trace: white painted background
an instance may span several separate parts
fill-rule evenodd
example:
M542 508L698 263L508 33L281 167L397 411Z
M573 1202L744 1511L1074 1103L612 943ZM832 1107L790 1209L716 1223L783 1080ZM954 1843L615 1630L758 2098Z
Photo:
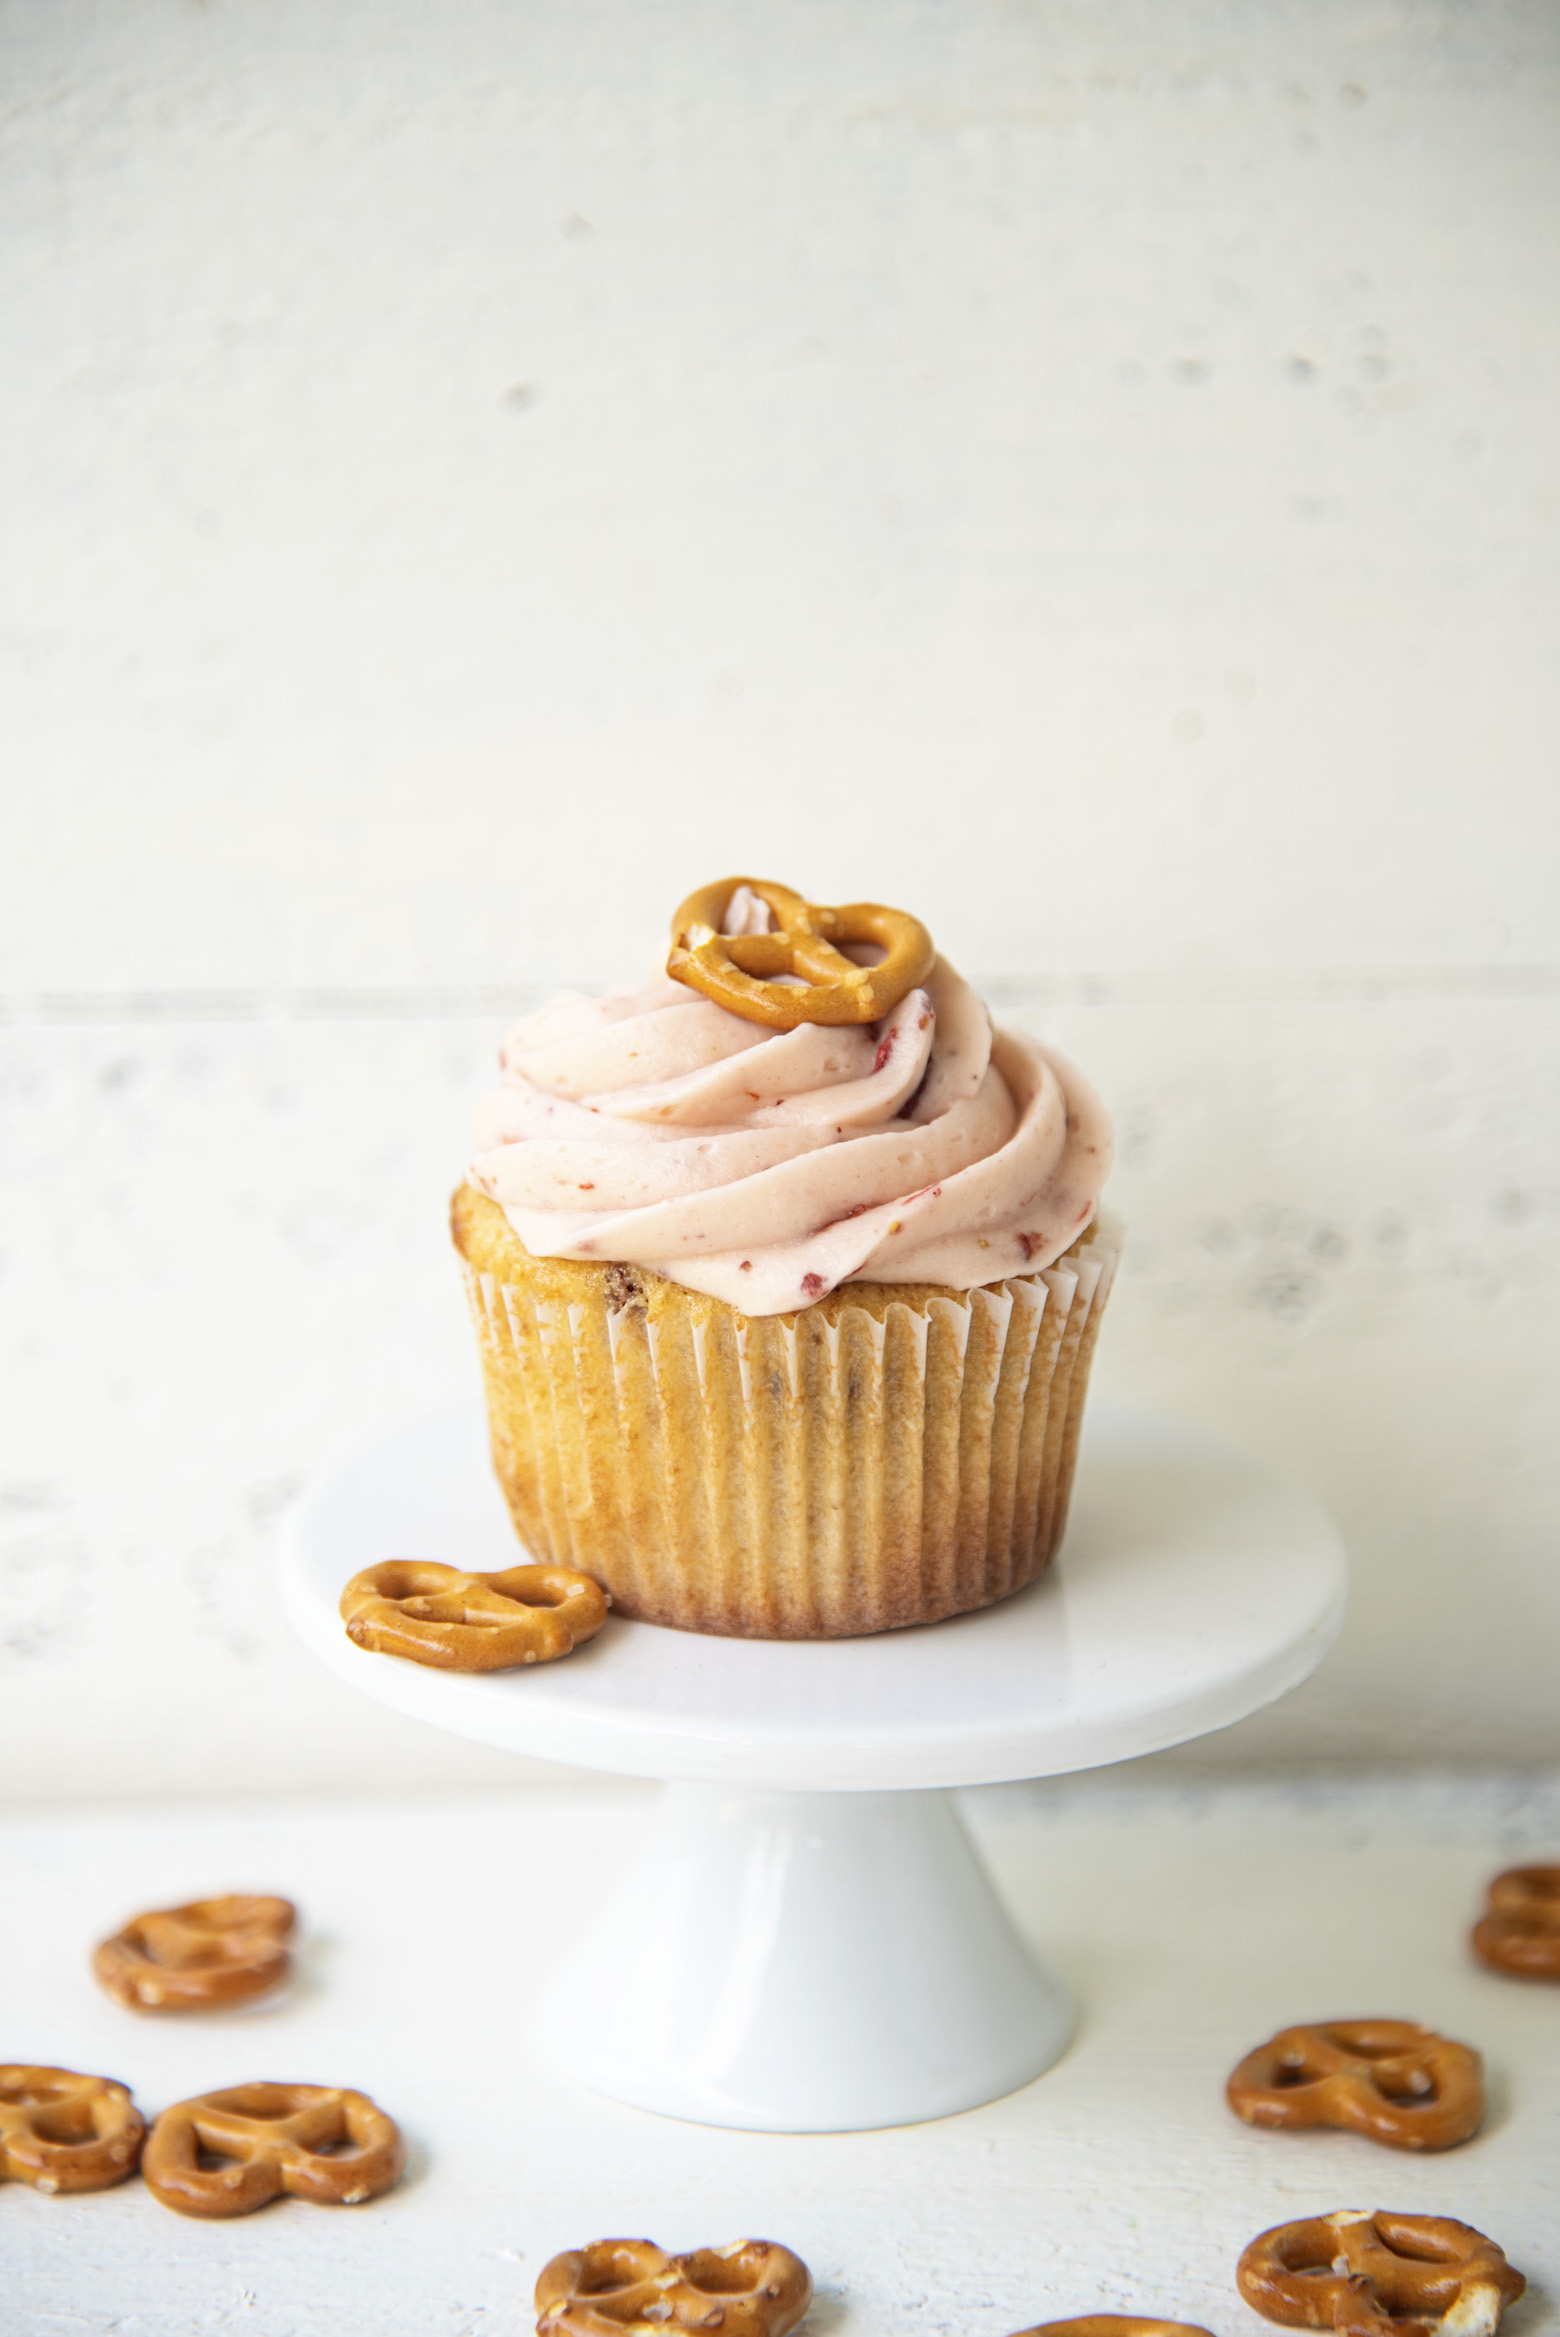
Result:
M835 899L870 893L917 908L960 964L1075 1050L1117 1109L1133 1250L1100 1354L1099 1385L1233 1435L1315 1485L1343 1518L1359 1586L1345 1643L1312 1688L1197 1757L1552 1762L1559 1599L1554 1319L1560 1300L1560 962L1555 925L1560 659L1560 14L1550 5L1158 0L768 0L753 9L675 0L11 0L0 6L0 537L4 836L0 838L0 1794L16 1799L487 1780L501 1765L352 1700L291 1647L269 1584L273 1520L299 1476L342 1445L473 1384L442 1208L506 1004L536 982L632 972L691 883L742 864Z

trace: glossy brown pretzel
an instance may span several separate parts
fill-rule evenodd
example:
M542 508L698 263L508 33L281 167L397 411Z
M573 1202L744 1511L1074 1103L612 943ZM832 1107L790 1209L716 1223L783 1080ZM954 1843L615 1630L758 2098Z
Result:
M1472 1942L1476 1954L1485 1964L1503 1972L1529 1978L1560 1979L1560 1865L1535 1865L1502 1872L1489 1886L1488 1913L1473 1927Z
M1344 2211L1275 2227L1251 2242L1238 2261L1237 2282L1244 2300L1266 2318L1293 2326L1336 2330L1344 2337L1434 2337L1451 2315L1457 2337L1493 2337L1505 2307L1523 2294L1527 2283L1497 2245L1471 2227L1449 2218L1381 2210L1372 2213Z
M0 2176L26 2182L45 2194L96 2191L116 2184L135 2172L147 2129L125 2086L107 2078L36 2065L0 2065Z
M1256 2127L1293 2129L1332 2127L1353 2130L1376 2142L1405 2150L1441 2150L1468 2140L1483 2120L1484 2100L1480 2057L1471 2048L1407 2021L1386 2019L1357 2019L1288 2028L1244 2058L1227 2081L1227 2098L1236 2115Z
M349 1637L361 1647L430 1666L468 1672L487 1672L554 1660L594 1637L607 1617L609 1597L591 1577L557 1566L527 1565L490 1573L470 1573L429 1561L391 1560L361 1571L344 1587L339 1606Z
M141 2173L160 2203L185 2215L222 2219L252 2212L284 2193L316 2203L356 2205L392 2187L405 2163L405 2148L397 2125L363 2093L327 2086L257 2082L183 2101L158 2116L145 2146Z
M1111 2313L1101 2313L1040 2324L1021 2333L1017 2337L1212 2337L1203 2326Z
M783 2337L803 2319L813 2296L809 2268L793 2252L772 2242L749 2240L674 2256L647 2240L603 2240L553 2258L540 2274L535 2291L538 2337L624 2337L625 2330L649 2337L660 2331L721 2331L721 2337Z
M760 879L734 877L703 886L682 903L673 922L667 973L745 1019L785 1031L809 1023L830 1026L873 1023L897 1005L930 971L936 952L926 928L908 913L868 902L837 908L806 901L788 887ZM725 935L721 929L732 895L743 886L764 902L776 920L775 930L763 934ZM885 952L880 962L867 968L844 956L839 944L874 944Z
M291 1961L286 1943L297 1915L290 1901L277 1896L227 1895L137 1916L94 1950L93 1973L111 1996L128 2008L162 2012L199 2010L242 2002L269 1991L286 1977Z

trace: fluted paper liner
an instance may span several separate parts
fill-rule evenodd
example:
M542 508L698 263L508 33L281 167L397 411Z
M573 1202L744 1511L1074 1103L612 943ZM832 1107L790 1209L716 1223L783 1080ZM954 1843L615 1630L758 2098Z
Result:
M495 1466L521 1541L540 1558L594 1575L624 1615L714 1634L768 1638L848 1636L930 1621L993 1603L1031 1582L1055 1552L1064 1531L1092 1350L1120 1248L1115 1235L1094 1229L1047 1270L965 1293L881 1284L850 1285L798 1314L759 1319L652 1275L607 1268L573 1269L581 1300L555 1295L557 1277L497 1275L466 1265L467 1288L482 1351Z

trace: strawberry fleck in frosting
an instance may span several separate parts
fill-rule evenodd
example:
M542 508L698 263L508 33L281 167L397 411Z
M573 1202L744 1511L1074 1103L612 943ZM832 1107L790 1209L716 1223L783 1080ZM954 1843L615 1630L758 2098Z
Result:
M803 1309L844 1281L924 1282L962 1290L1046 1267L1090 1225L1111 1160L1110 1119L1090 1086L1065 1059L1035 1040L994 1028L971 987L939 956L925 980L876 1024L770 1030L664 976L597 998L566 994L518 1024L501 1049L501 1084L479 1103L470 1183L499 1204L524 1246L536 1257L639 1264L756 1317ZM723 924L728 934L766 931L769 910L744 887L733 896Z

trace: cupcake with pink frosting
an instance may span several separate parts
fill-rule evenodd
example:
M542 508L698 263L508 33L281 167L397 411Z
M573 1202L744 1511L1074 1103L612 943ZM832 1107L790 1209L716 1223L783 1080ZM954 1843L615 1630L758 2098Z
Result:
M1092 1349L1118 1246L1096 1215L1112 1147L1108 1116L1084 1077L1046 1045L1000 1028L914 918L870 904L826 910L759 879L727 879L692 896L675 919L668 968L637 989L556 999L508 1035L498 1085L478 1106L475 1157L451 1213L481 1347L495 1465L521 1541L540 1558L595 1575L623 1614L697 1631L753 1637L834 1637L922 1623L993 1603L1032 1582L1062 1540Z

